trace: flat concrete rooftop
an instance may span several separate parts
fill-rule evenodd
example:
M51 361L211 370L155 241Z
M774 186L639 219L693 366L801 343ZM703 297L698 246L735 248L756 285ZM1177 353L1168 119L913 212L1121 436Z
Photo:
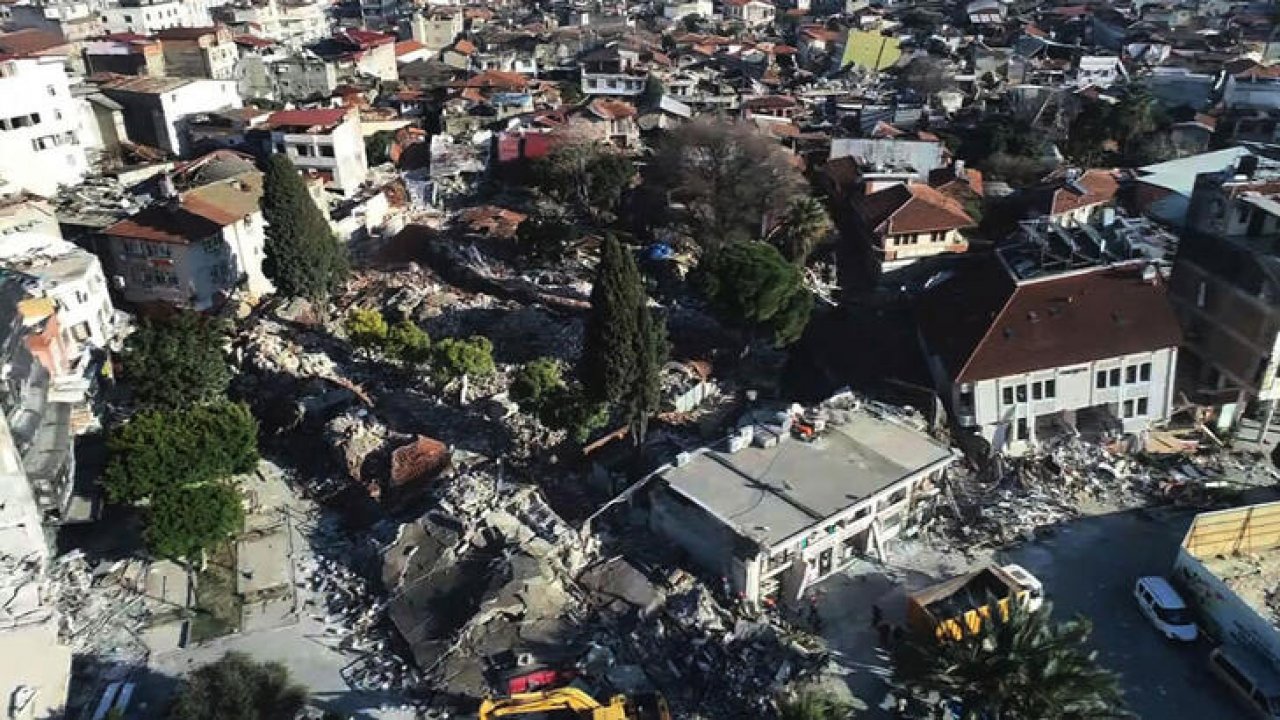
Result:
M665 473L664 480L675 490L692 499L732 525L738 533L766 545L773 545L916 473L948 462L952 456L950 449L919 432L859 410L842 412L848 421L829 425L823 435L810 443L785 438L772 448L749 447L734 453L712 449Z

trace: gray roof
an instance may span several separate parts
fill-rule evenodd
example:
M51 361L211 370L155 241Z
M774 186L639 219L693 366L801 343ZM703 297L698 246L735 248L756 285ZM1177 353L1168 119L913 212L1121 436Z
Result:
M767 546L774 545L871 496L919 472L944 466L953 458L950 449L919 432L861 411L848 411L846 422L831 426L813 442L784 439L772 448L749 447L734 453L710 449L662 476L671 488L694 501L734 527L739 534Z

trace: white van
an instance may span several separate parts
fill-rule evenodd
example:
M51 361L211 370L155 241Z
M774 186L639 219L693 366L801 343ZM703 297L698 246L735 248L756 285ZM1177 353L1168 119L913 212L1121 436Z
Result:
M1041 581L1020 565L1014 564L1003 565L1001 569L1015 580L1022 590L1027 593L1026 604L1028 610L1032 612L1038 611L1044 603L1044 590Z
M1254 716L1268 720L1280 720L1280 676L1267 661L1244 647L1224 645L1212 651L1209 657L1210 670L1233 690L1238 699L1252 710Z
M1140 577L1135 584L1134 595L1141 611L1156 628L1169 639L1190 642L1196 640L1198 633L1188 606L1177 592L1165 578L1157 576Z

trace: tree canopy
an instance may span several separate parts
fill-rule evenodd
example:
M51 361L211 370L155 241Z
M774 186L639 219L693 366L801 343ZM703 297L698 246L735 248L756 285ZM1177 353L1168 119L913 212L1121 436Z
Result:
M632 256L615 237L609 236L604 241L591 297L592 310L588 317L580 371L587 398L620 410L636 441L643 441L649 417L657 411L660 398L660 370L667 357L668 347L665 323L649 308L641 276Z
M187 677L168 712L167 720L283 720L295 717L306 706L307 698L305 690L292 682L286 668L278 663L258 663L242 653L227 653L222 659L194 671Z
M156 555L172 558L191 558L223 541L241 529L243 522L243 502L238 488L228 482L213 482L209 484L166 488L153 495L146 509L143 536L149 550Z
M610 145L579 138L571 138L556 144L546 156L535 161L533 165L533 178L535 185L559 202L567 204L582 216L611 218L616 213L624 191L631 185L636 173L634 164L629 157Z
M242 504L238 490L228 480L231 476L252 471L258 461L257 424L246 405L224 401L177 410L146 410L138 413L128 422L111 430L107 442L109 457L102 481L110 501L120 503L145 503L145 540L153 553L174 558L189 557L223 540L239 528L242 518Z
M432 346L429 334L407 317L390 326L384 346L384 352L396 358L405 366L414 366L428 363L431 357Z
M552 358L542 357L525 364L516 372L512 380L509 392L511 399L527 412L537 412L556 390L564 386L563 372L559 363Z
M806 687L779 702L779 720L848 720L853 707L842 701L829 692L813 687Z
M107 443L109 458L102 480L112 502L136 502L147 498L169 487L203 484L226 476L252 471L258 459L256 422L246 405L224 401L177 410L148 410L137 413L126 423L110 430Z
M699 118L674 130L660 145L653 162L653 180L670 193L672 202L683 204L696 239L705 247L714 248L726 242L759 237L765 220L771 214L781 212L803 188L803 180L790 155L781 145L746 123L731 123Z
M788 261L804 266L812 252L831 233L832 221L821 201L808 195L795 197L789 205L781 222L769 239Z
M343 326L349 340L354 346L362 348L380 348L387 340L389 329L385 319L380 311L370 308L354 308L348 314L344 321Z
M474 336L467 339L447 338L437 342L432 353L434 370L442 380L449 380L465 376L474 377L486 376L494 372L495 366L492 354L493 344L488 338L481 336Z
M1014 117L995 115L987 115L973 127L960 134L956 154L995 180L1002 180L1018 186L1033 184L1053 169L1057 163L1053 159L1054 146L1047 134Z
M367 163L371 166L381 165L390 161L390 151L395 135L395 131L383 130L374 133L364 139Z
M929 633L907 639L894 650L894 682L923 698L934 693L961 702L968 718L990 717L1005 720L1078 720L1129 717L1123 706L1117 675L1097 665L1095 653L1086 647L1092 624L1082 618L1058 624L1053 622L1047 605L1033 612L1023 603L1015 603L1006 617L994 612L994 618L983 621L981 631L958 640L941 638Z
M232 375L231 370L223 355L223 344L226 338L226 327L221 322L190 312L182 312L172 318L161 320L143 319L126 341L123 357L123 378L130 386L138 403L144 407L175 408L197 403L211 402L225 396Z
M346 276L348 267L345 255L329 225L311 197L293 162L285 154L273 154L266 159L262 206L267 226L263 269L281 296L305 298L319 304L326 301Z
M729 322L742 328L752 335L760 331L769 332L776 347L782 347L798 340L808 322L813 305L813 297L804 285L801 270L786 260L772 245L758 241L740 241L703 256L698 272L703 290L715 309Z
M1169 124L1169 118L1157 101L1147 90L1130 89L1115 103L1098 100L1085 105L1071 123L1065 148L1067 155L1074 161L1084 166L1123 165L1138 165L1161 161L1176 157L1177 151L1165 130Z
M582 233L581 226L571 220L564 212L544 207L534 211L518 226L516 239L521 251L537 259L545 261L558 261L562 259L568 246L579 238Z
M633 258L615 237L610 236L601 244L601 254L591 295L591 312L587 318L580 374L588 395L599 401L612 404L621 401L633 380L637 361L635 339L639 331L639 310L644 304L644 291L639 272Z

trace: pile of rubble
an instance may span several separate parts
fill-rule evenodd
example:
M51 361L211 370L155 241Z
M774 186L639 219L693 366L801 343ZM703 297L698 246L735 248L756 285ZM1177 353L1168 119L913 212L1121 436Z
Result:
M324 623L326 634L335 641L337 650L355 657L342 671L343 678L352 689L375 691L408 690L416 688L420 682L419 674L391 649L392 638L386 615L387 601L377 597L363 578L333 560L320 557L302 567L301 580L320 602L313 619ZM309 600L308 605L314 604L316 600Z
M55 595L61 621L60 636L77 654L88 655L123 666L144 665L150 652L142 634L152 618L152 608L146 597L127 576L145 571L139 561L121 561L98 573L91 568L82 552L76 550L61 556L53 562L49 572L50 587Z
M935 517L925 530L947 539L957 539L972 547L999 547L1016 541L1033 539L1041 529L1074 519L1089 507L1123 509L1155 503L1204 508L1216 503L1225 484L1219 479L1233 460L1228 453L1193 454L1183 453L1152 454L1131 448L1126 442L1091 442L1075 435L1066 435L1042 444L1036 452L1018 457L995 456L984 473L954 471L948 476Z

